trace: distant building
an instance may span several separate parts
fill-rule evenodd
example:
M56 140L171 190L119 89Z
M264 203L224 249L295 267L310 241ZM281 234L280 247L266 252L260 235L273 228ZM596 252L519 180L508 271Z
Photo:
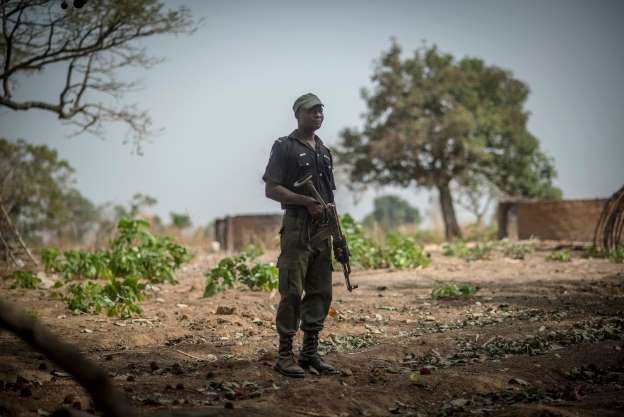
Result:
M274 249L278 247L279 241L278 236L282 218L281 214L254 214L248 215L229 216L215 221L215 239L219 244L221 249L227 251L238 251L251 244L259 246L265 249Z
M499 238L508 238L514 240L536 238L547 240L560 240L582 242L592 242L595 228L607 199L580 199L573 200L533 201L522 200L500 202L498 208L498 230Z

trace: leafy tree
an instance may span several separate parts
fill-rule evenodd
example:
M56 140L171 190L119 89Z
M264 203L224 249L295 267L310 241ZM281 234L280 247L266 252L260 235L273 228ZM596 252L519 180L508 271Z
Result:
M140 212L147 208L157 205L158 200L152 196L140 193L135 193L132 197L129 203L127 208L123 205L115 205L113 209L115 213L115 222L116 222L123 218L128 218L132 219L136 217Z
M134 67L147 69L158 63L159 59L148 56L141 42L156 35L191 33L197 28L188 8L182 7L175 10L166 10L161 0L91 0L81 9L69 8L63 11L58 0L2 0L0 4L0 87L0 105L15 111L43 110L56 114L60 119L77 127L77 133L86 131L102 136L102 124L115 121L125 123L137 144L150 133L151 119L145 111L141 111L134 106L118 106L118 100L124 93L135 90L140 84L122 80L117 75L118 71ZM64 68L65 76L58 80L56 99L44 100L14 94L25 77L44 71L54 66Z
M540 151L538 141L527 129L528 112L523 108L529 92L527 85L514 78L510 72L495 66L488 66L479 58L464 58L458 61L448 54L441 53L436 47L424 47L416 51L411 58L402 59L400 47L394 40L389 50L383 53L371 77L373 90L362 89L362 96L367 106L363 130L347 128L341 132L341 140L336 153L338 161L344 166L350 177L352 189L364 188L369 184L409 186L413 185L438 190L447 239L458 237L462 234L457 223L450 182L466 183L470 178L480 178L493 184L504 193L514 196L545 198L561 195L551 182L556 174L551 160Z
M179 229L183 229L187 227L191 226L191 222L190 215L182 213L178 213L170 212L171 221L172 225Z
M419 210L409 204L406 200L394 195L386 195L375 198L374 203L374 209L372 213L365 217L363 223L368 226L376 223L385 230L392 230L403 224L419 224L422 220Z
M94 205L74 188L73 170L67 161L60 159L56 151L44 145L32 145L20 139L13 143L0 137L0 202L18 228L26 237L33 238L43 232L52 232L62 236L70 235L75 238L81 237L97 223L98 212Z

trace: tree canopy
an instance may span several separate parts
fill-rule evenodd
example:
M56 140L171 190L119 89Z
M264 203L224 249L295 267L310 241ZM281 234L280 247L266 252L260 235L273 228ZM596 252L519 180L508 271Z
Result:
M3 0L0 5L0 106L16 111L42 110L54 113L60 119L77 127L76 134L84 131L103 136L102 125L111 122L121 122L127 126L137 145L152 132L149 114L133 105L120 105L118 100L124 93L135 90L139 85L136 81L125 81L119 75L120 71L130 67L149 68L161 60L148 55L140 41L162 34L192 33L196 27L188 8L184 7L168 11L161 0L91 0L83 7L62 9L58 0ZM57 81L55 99L45 100L16 94L25 77L46 71L53 66L64 68L65 76Z
M468 57L458 61L451 55L440 52L436 46L420 48L410 57L403 60L401 47L394 40L389 50L382 53L371 78L373 88L361 90L367 107L363 129L346 128L342 131L340 142L336 150L337 159L348 172L352 189L365 188L368 184L409 186L414 185L438 190L447 238L462 236L457 222L450 184L454 181L474 186L474 179L490 183L506 195L515 197L544 198L560 197L560 191L551 184L556 174L552 160L545 156L539 148L539 141L527 130L528 112L523 108L530 90L525 83L513 77L511 72L495 66L488 66L481 59Z
M366 225L371 225L376 222L382 229L389 231L395 229L399 226L406 224L420 224L422 219L418 208L411 206L409 202L395 195L386 195L375 198L374 203L374 208L373 212L366 216L362 222Z
M0 138L0 202L20 231L28 238L38 237L42 231L71 237L77 240L97 223L99 216L99 210L74 187L73 169L68 162L59 158L56 151L44 145L36 145L30 144L21 139L13 142Z

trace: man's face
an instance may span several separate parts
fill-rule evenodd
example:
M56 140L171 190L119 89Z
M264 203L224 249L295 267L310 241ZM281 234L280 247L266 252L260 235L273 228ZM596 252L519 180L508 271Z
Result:
M306 110L304 109L299 110L298 115L299 127L303 129L307 129L316 130L320 128L324 119L323 107L320 105L318 105Z

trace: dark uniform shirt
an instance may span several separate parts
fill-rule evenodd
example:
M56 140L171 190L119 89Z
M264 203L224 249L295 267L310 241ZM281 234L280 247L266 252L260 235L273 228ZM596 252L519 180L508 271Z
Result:
M294 183L308 175L312 174L314 185L326 202L334 202L333 190L336 190L333 174L333 161L332 156L328 148L324 146L320 138L315 135L315 150L298 137L298 131L294 130L289 136L277 139L273 145L268 163L263 177L263 181L270 181L283 186L296 193L309 195L303 189L294 187ZM282 204L282 209L301 209L300 205Z

